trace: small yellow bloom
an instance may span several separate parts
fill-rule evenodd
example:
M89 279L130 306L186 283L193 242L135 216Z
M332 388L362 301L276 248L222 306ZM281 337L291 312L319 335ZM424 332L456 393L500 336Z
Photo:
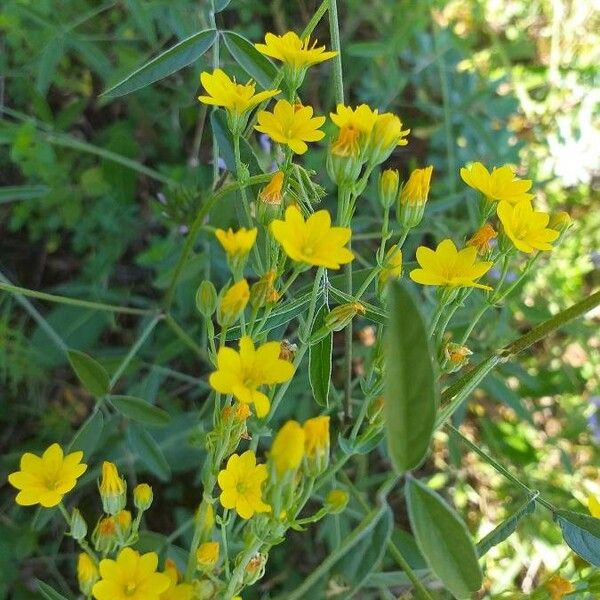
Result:
M281 204L281 195L284 178L284 173L281 171L276 171L269 182L261 191L259 196L261 200L267 204L273 205L277 205Z
M317 41L315 40L311 47L309 38L302 39L294 32L288 32L281 36L270 33L265 34L265 44L259 43L255 44L256 49L262 54L281 61L286 64L294 68L305 68L330 59L336 56L337 52L331 51L325 51L325 46L317 47Z
M550 594L551 600L561 600L565 595L569 594L575 590L575 586L567 580L558 575L555 575L546 582L545 586Z
M467 242L467 245L475 247L482 256L487 253L491 247L491 241L497 237L497 233L489 223L485 223Z
M361 152L360 135L361 137L360 131L351 126L346 126L340 129L338 136L331 146L331 151L333 155L344 157L358 157Z
M351 128L366 136L370 134L378 118L378 113L377 109L373 110L368 105L364 104L360 105L353 109L340 103L337 105L335 113L330 113L330 117L332 121L340 130L344 128Z
M242 227L235 232L230 228L226 231L222 229L217 229L214 234L229 258L242 258L248 255L256 240L257 234L257 228L247 229Z
M548 251L552 249L551 243L559 237L559 232L547 227L549 222L549 214L534 210L530 200L524 200L516 204L512 204L506 201L500 201L496 210L503 227L504 232L518 250L527 253L531 253L535 250Z
M274 439L269 457L273 462L278 475L282 475L288 471L296 471L301 464L304 453L305 433L301 425L297 421L291 420L285 423L278 432Z
M153 501L153 491L150 485L145 483L141 483L136 486L133 491L134 503L135 507L139 510L146 511L151 505Z
M122 510L114 516L115 522L120 533L121 538L124 539L128 537L132 522L131 512L127 510Z
M384 208L389 208L393 206L397 198L399 186L399 173L397 169L386 169L381 173L378 184L379 200Z
M588 509L592 517L600 519L600 501L594 496L590 495L588 498Z
M505 165L499 168L494 167L491 174L483 164L479 162L475 162L465 167L461 168L460 173L461 177L466 184L472 188L479 191L489 199L498 201L504 200L512 204L515 204L523 200L528 200L533 198L533 194L527 193L532 185L532 181L521 179L515 176L514 172L510 165Z
M201 73L200 78L203 85L208 95L202 95L198 97L199 101L205 104L220 106L225 108L236 116L238 116L250 110L265 100L270 98L280 93L280 90L268 90L255 94L255 83L251 81L245 84L239 84L230 78L225 72L220 69L215 69L212 74L208 72Z
M378 114L371 133L368 151L369 160L375 164L380 163L387 159L396 146L405 146L408 142L406 138L410 132L410 129L402 130L403 125L401 120L398 116L391 113Z
M218 560L220 547L218 542L212 541L201 543L196 553L197 563L200 569L205 569L214 567Z
M273 112L265 111L260 111L257 116L258 125L254 126L256 130L266 134L276 142L288 145L291 150L297 154L304 154L308 148L306 142L313 142L321 140L325 134L319 129L325 121L325 117L313 117L313 109L309 106L295 106L284 100L279 100L275 106Z
M98 484L98 488L101 496L104 510L108 515L115 515L124 508L126 501L126 483L119 475L116 465L112 462L104 461L102 467L102 477Z
M71 491L75 486L79 477L86 471L88 465L81 463L84 454L80 451L71 453L65 456L61 447L55 443L50 446L40 457L31 453L25 453L21 458L19 471L11 473L8 477L9 483L19 491L16 497L16 503L22 506L28 506L39 504L43 507L50 508L58 505L62 500L64 495Z
M398 279L402 273L403 259L402 250L397 246L395 245L390 247L386 254L383 267L379 275L379 284L380 288L384 288L388 281Z
M116 559L102 559L99 567L101 578L93 587L93 597L99 600L160 600L161 594L170 586L170 580L166 575L156 572L158 561L158 556L154 551L141 555L136 551L128 547L120 551Z
M181 578L179 573L173 561L168 558L165 562L165 567L164 574L169 578L169 586L165 591L160 594L160 600L193 600L195 593L191 584L183 583L178 583Z
M305 462L308 473L312 476L316 476L323 472L327 467L329 460L330 439L329 430L330 416L319 416L309 419L303 423L303 427L305 434Z
M233 454L228 460L226 468L218 473L218 483L222 490L220 501L223 507L227 509L235 509L239 516L244 519L249 519L256 513L270 512L271 507L262 501L262 492L261 488L268 475L267 468L264 464L256 465L256 456L252 450L248 450L241 455Z
M242 279L231 286L223 296L220 305L220 312L222 316L221 321L229 323L235 321L240 314L245 309L250 297L250 291L248 283L246 279Z
M221 393L234 395L240 402L247 404L254 404L258 418L267 415L270 407L269 398L257 389L263 385L271 385L288 381L293 376L294 368L290 362L279 358L280 348L280 343L275 341L266 343L255 349L254 343L250 337L245 336L240 339L239 346L239 353L232 349L224 346L219 349L217 356L217 370L210 375L209 382L214 389Z
M79 554L77 565L77 577L80 590L85 596L89 596L94 585L99 578L99 573L95 564L91 558L87 553L84 552Z
M271 232L287 254L292 260L314 266L322 266L332 269L338 269L340 265L351 262L354 258L352 252L344 247L351 237L351 229L343 227L331 227L331 219L329 213L325 210L321 210L314 213L305 221L298 208L290 205L285 212L285 220L274 220L270 226Z
M400 199L400 204L422 204L427 203L433 167L429 166L422 169L414 169L411 173L408 180L401 190Z
M333 514L338 513L344 510L348 503L349 499L349 495L345 490L337 489L332 489L327 495L325 502L328 510Z
M421 268L412 270L410 276L412 280L423 285L458 287L476 287L488 290L492 288L475 282L475 280L481 277L492 267L493 263L488 261L477 262L477 250L473 247L468 247L458 251L451 239L446 239L439 244L435 251L424 246L420 246L416 252L417 261Z

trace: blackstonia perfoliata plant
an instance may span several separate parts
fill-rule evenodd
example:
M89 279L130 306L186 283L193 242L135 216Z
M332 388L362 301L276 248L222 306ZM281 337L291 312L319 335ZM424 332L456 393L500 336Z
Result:
M478 161L459 170L463 182L478 193L479 225L466 239L446 239L416 248L416 263L403 268L404 242L426 218L432 166L414 169L404 183L398 171L383 166L399 146L410 150L410 127L399 116L367 105L345 105L335 3L324 3L304 34L266 35L263 43L238 42L233 57L259 80L272 82L261 91L253 80L240 83L219 66L219 49L213 48L214 68L201 73L200 104L212 107L215 144L227 168L220 173L215 154L215 180L190 228L163 303L155 312L152 327L162 320L193 348L199 344L174 322L172 306L179 277L201 234L226 261L229 279L217 290L210 280L199 281L195 301L206 331L206 348L200 348L208 366L207 424L197 501L190 546L172 556L161 548L137 549L145 513L153 507L153 489L139 482L129 494L126 480L115 463L103 462L98 483L99 498L96 522L85 523L91 507L69 506L68 497L87 468L82 451L53 444L40 456L24 453L19 470L8 477L20 506L58 507L81 551L75 567L82 596L99 600L236 599L262 579L271 554L291 530L304 531L328 515L344 511L352 494L354 510L365 515L354 531L286 599L326 597L315 591L330 569L378 530L377 553L361 577L341 588L340 598L358 590L373 569L394 560L407 579L400 587L411 588L422 598L439 597L441 590L463 599L480 590L483 581L479 558L513 531L517 521L537 505L549 510L572 548L590 562L599 565L600 521L555 507L461 434L449 420L490 370L599 302L598 293L536 328L468 370L471 337L485 313L504 299L570 228L568 214L548 215L536 207L531 180L518 178L509 164L490 171ZM524 506L508 525L504 523L476 546L458 514L418 476L435 432L443 428L524 490ZM72 366L105 411L118 411L133 419L161 421L163 412L139 399L111 395L124 366L109 383L101 366L85 354L70 352ZM403 492L413 536L428 567L416 572L391 537L394 523L386 497ZM330 60L337 101L328 116L307 104L301 87L308 69ZM357 455L379 454L380 487L372 497L357 491L344 466ZM270 434L292 380L308 374L312 401L302 409L305 421L288 420ZM352 240L356 213L368 195L376 196L380 232ZM353 369L353 320L372 322L372 338L360 370ZM234 196L239 220L226 230L210 225L224 198ZM333 51L308 36L329 7ZM477 307L468 324L454 338L447 329L467 299ZM151 62L126 80L128 92L157 79ZM258 133L269 148L268 169L251 156ZM335 192L331 211L320 207L327 173ZM315 174L305 156L320 145L328 148ZM343 346L341 377L332 376L332 348ZM375 237L378 245L371 260L364 256ZM178 543L182 532L174 532L169 541ZM43 583L44 596L55 597Z

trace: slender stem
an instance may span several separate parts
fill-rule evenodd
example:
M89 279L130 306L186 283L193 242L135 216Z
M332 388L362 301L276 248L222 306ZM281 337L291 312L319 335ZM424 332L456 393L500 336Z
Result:
M407 576L413 585L418 595L424 600L433 600L433 598L423 584L408 562L406 560L397 546L390 540L387 545L387 550Z
M344 94L341 55L341 50L337 4L336 0L329 0L329 22L331 46L332 50L338 53L333 59L333 68L335 97L336 103L344 104Z

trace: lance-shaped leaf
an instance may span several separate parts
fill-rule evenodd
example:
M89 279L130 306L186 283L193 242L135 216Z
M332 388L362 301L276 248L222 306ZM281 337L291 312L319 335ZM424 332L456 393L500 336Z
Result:
M571 549L584 559L596 567L600 567L600 519L595 518L587 515L566 510L558 510L555 517L561 529L564 539Z
M145 424L158 426L165 425L170 421L170 415L165 411L155 406L140 398L129 396L118 395L116 396L111 396L110 401L119 412L125 416L131 419Z
M401 474L417 467L426 457L434 428L435 416L438 405L438 395L437 378L424 319L413 296L408 289L398 282L394 282L388 289L388 305L389 321L386 335L384 408L387 444L392 462L397 471Z
M241 35L230 31L224 31L222 34L226 46L232 56L236 61L248 74L253 79L261 86L266 89L271 87L273 81L277 75L277 69L267 58L257 51L253 44Z
M102 396L108 392L109 388L109 377L104 367L88 355L80 351L74 350L68 350L68 359L76 375L85 388L92 394L96 396Z
M329 332L324 337L314 344L310 346L309 353L309 379L315 401L322 406L329 406L328 400L332 368L332 359L333 333ZM313 330L317 331L325 325L326 318L329 313L328 307L324 304L317 314Z

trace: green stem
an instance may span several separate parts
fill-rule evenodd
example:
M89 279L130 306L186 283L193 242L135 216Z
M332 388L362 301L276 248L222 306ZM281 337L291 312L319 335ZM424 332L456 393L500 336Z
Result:
M331 47L337 54L333 59L333 68L334 86L336 103L344 104L344 94L342 68L341 57L341 50L337 4L336 0L329 0L329 23Z

